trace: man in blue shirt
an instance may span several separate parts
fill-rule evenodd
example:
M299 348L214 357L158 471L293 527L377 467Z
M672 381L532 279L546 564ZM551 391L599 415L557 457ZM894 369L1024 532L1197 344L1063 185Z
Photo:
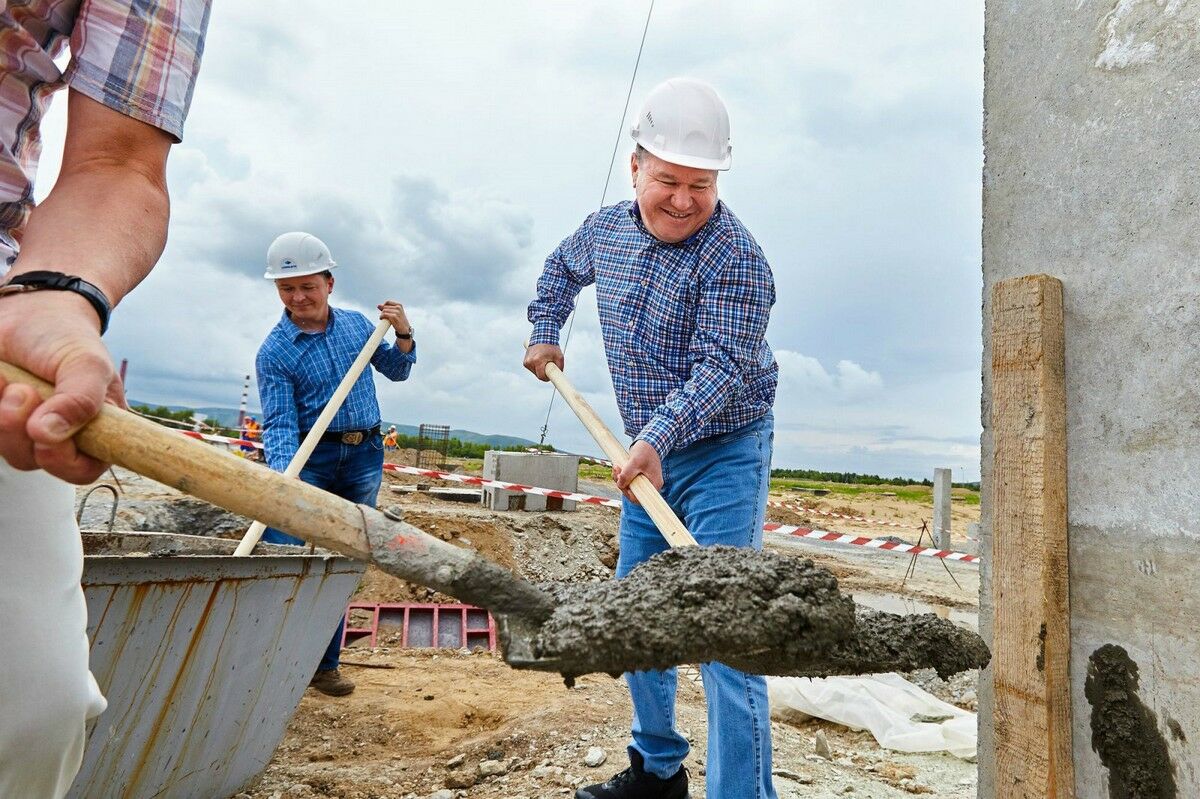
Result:
M637 147L630 160L636 199L600 209L548 257L527 316L534 326L524 365L544 381L546 363L564 364L557 336L583 286L594 283L607 359L626 433L633 439L628 465L613 474L624 494L617 578L669 546L627 489L636 474L644 474L661 492L701 545L719 544L761 548L773 436L772 412L778 368L764 335L775 296L770 267L755 240L717 196L717 173L730 167L729 121L725 106L711 86L691 79L671 79L652 90L632 131ZM708 710L707 796L725 799L773 799L769 710L764 679L715 662L701 665ZM629 767L606 782L577 790L575 799L687 799L685 759L690 746L674 725L676 673L672 670L626 673L634 711Z
M328 300L335 284L331 271L336 265L324 243L308 233L294 232L279 236L269 249L267 278L273 280L286 310L259 349L256 361L258 388L263 411L263 442L267 464L274 470L283 472L376 327L363 314L330 306ZM382 480L383 450L379 432L381 417L370 370L363 370L301 472L300 479L353 502L374 506ZM382 342L370 360L374 368L393 382L407 379L417 355L412 330L401 304L389 300L378 306L381 318L390 322L396 333L395 346ZM311 681L311 686L333 697L352 693L355 685L338 671L344 619L337 629ZM267 543L302 545L303 540L269 527L261 539Z

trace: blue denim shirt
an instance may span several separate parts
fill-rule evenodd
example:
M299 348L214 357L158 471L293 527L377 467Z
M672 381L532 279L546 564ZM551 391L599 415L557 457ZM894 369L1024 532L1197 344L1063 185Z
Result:
M300 433L311 428L376 327L363 314L330 306L329 322L323 332L308 334L295 325L286 311L261 345L256 358L257 383L263 411L263 444L268 465L275 471L284 471L299 446ZM380 423L380 414L371 369L364 369L328 427L332 431L367 429ZM416 359L416 346L407 354L383 341L369 363L391 381L406 380Z
M661 457L701 439L743 427L765 415L773 405L779 369L764 336L776 295L771 270L758 244L729 208L719 201L710 220L691 238L673 245L656 240L643 225L636 203L628 201L597 210L549 256L537 284L537 297L528 307L528 320L534 324L530 344L555 344L580 290L594 282L607 359L626 433L653 446Z

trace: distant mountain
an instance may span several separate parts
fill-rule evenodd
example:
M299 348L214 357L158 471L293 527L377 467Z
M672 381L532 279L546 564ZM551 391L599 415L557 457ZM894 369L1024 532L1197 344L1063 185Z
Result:
M139 405L152 407L165 407L172 411L189 410L204 415L210 423L228 427L236 427L238 419L238 410L224 407L203 407L193 408L186 406L168 405L131 398L126 401L131 405ZM500 447L515 446L531 446L537 442L518 437L498 434L483 434L472 431L459 429L451 429L449 436L470 443L480 443L490 446ZM385 421L382 426L386 430L388 426L394 424L398 433L415 436L419 434L418 426ZM251 408L247 413L261 420L261 411Z
M519 437L497 434L483 434L472 431L452 428L449 432L449 437L458 439L466 443L480 443L496 447L519 446L534 446L536 442ZM418 426L385 421L382 426L386 430L389 425L395 425L397 432L403 435L416 436L420 434Z

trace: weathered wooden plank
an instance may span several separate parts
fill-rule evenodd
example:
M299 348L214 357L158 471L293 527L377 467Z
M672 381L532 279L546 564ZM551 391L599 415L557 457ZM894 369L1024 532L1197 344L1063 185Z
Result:
M996 283L992 295L992 429L993 433L992 586L994 607L993 672L995 699L996 796L1011 799L1072 799L1074 795L1070 691L1070 620L1068 572L1065 361L1061 281L1045 275L1032 275Z

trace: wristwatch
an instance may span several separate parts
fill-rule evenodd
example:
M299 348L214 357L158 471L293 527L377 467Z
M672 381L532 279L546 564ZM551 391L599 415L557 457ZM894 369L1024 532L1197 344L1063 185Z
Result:
M102 336L107 329L111 314L111 305L108 299L97 286L79 277L51 271L32 271L15 276L0 287L0 297L13 294L44 290L70 291L83 297L92 305L99 317Z
M401 333L396 332L396 340L412 340L415 332L415 328L410 324L408 333L401 334Z

